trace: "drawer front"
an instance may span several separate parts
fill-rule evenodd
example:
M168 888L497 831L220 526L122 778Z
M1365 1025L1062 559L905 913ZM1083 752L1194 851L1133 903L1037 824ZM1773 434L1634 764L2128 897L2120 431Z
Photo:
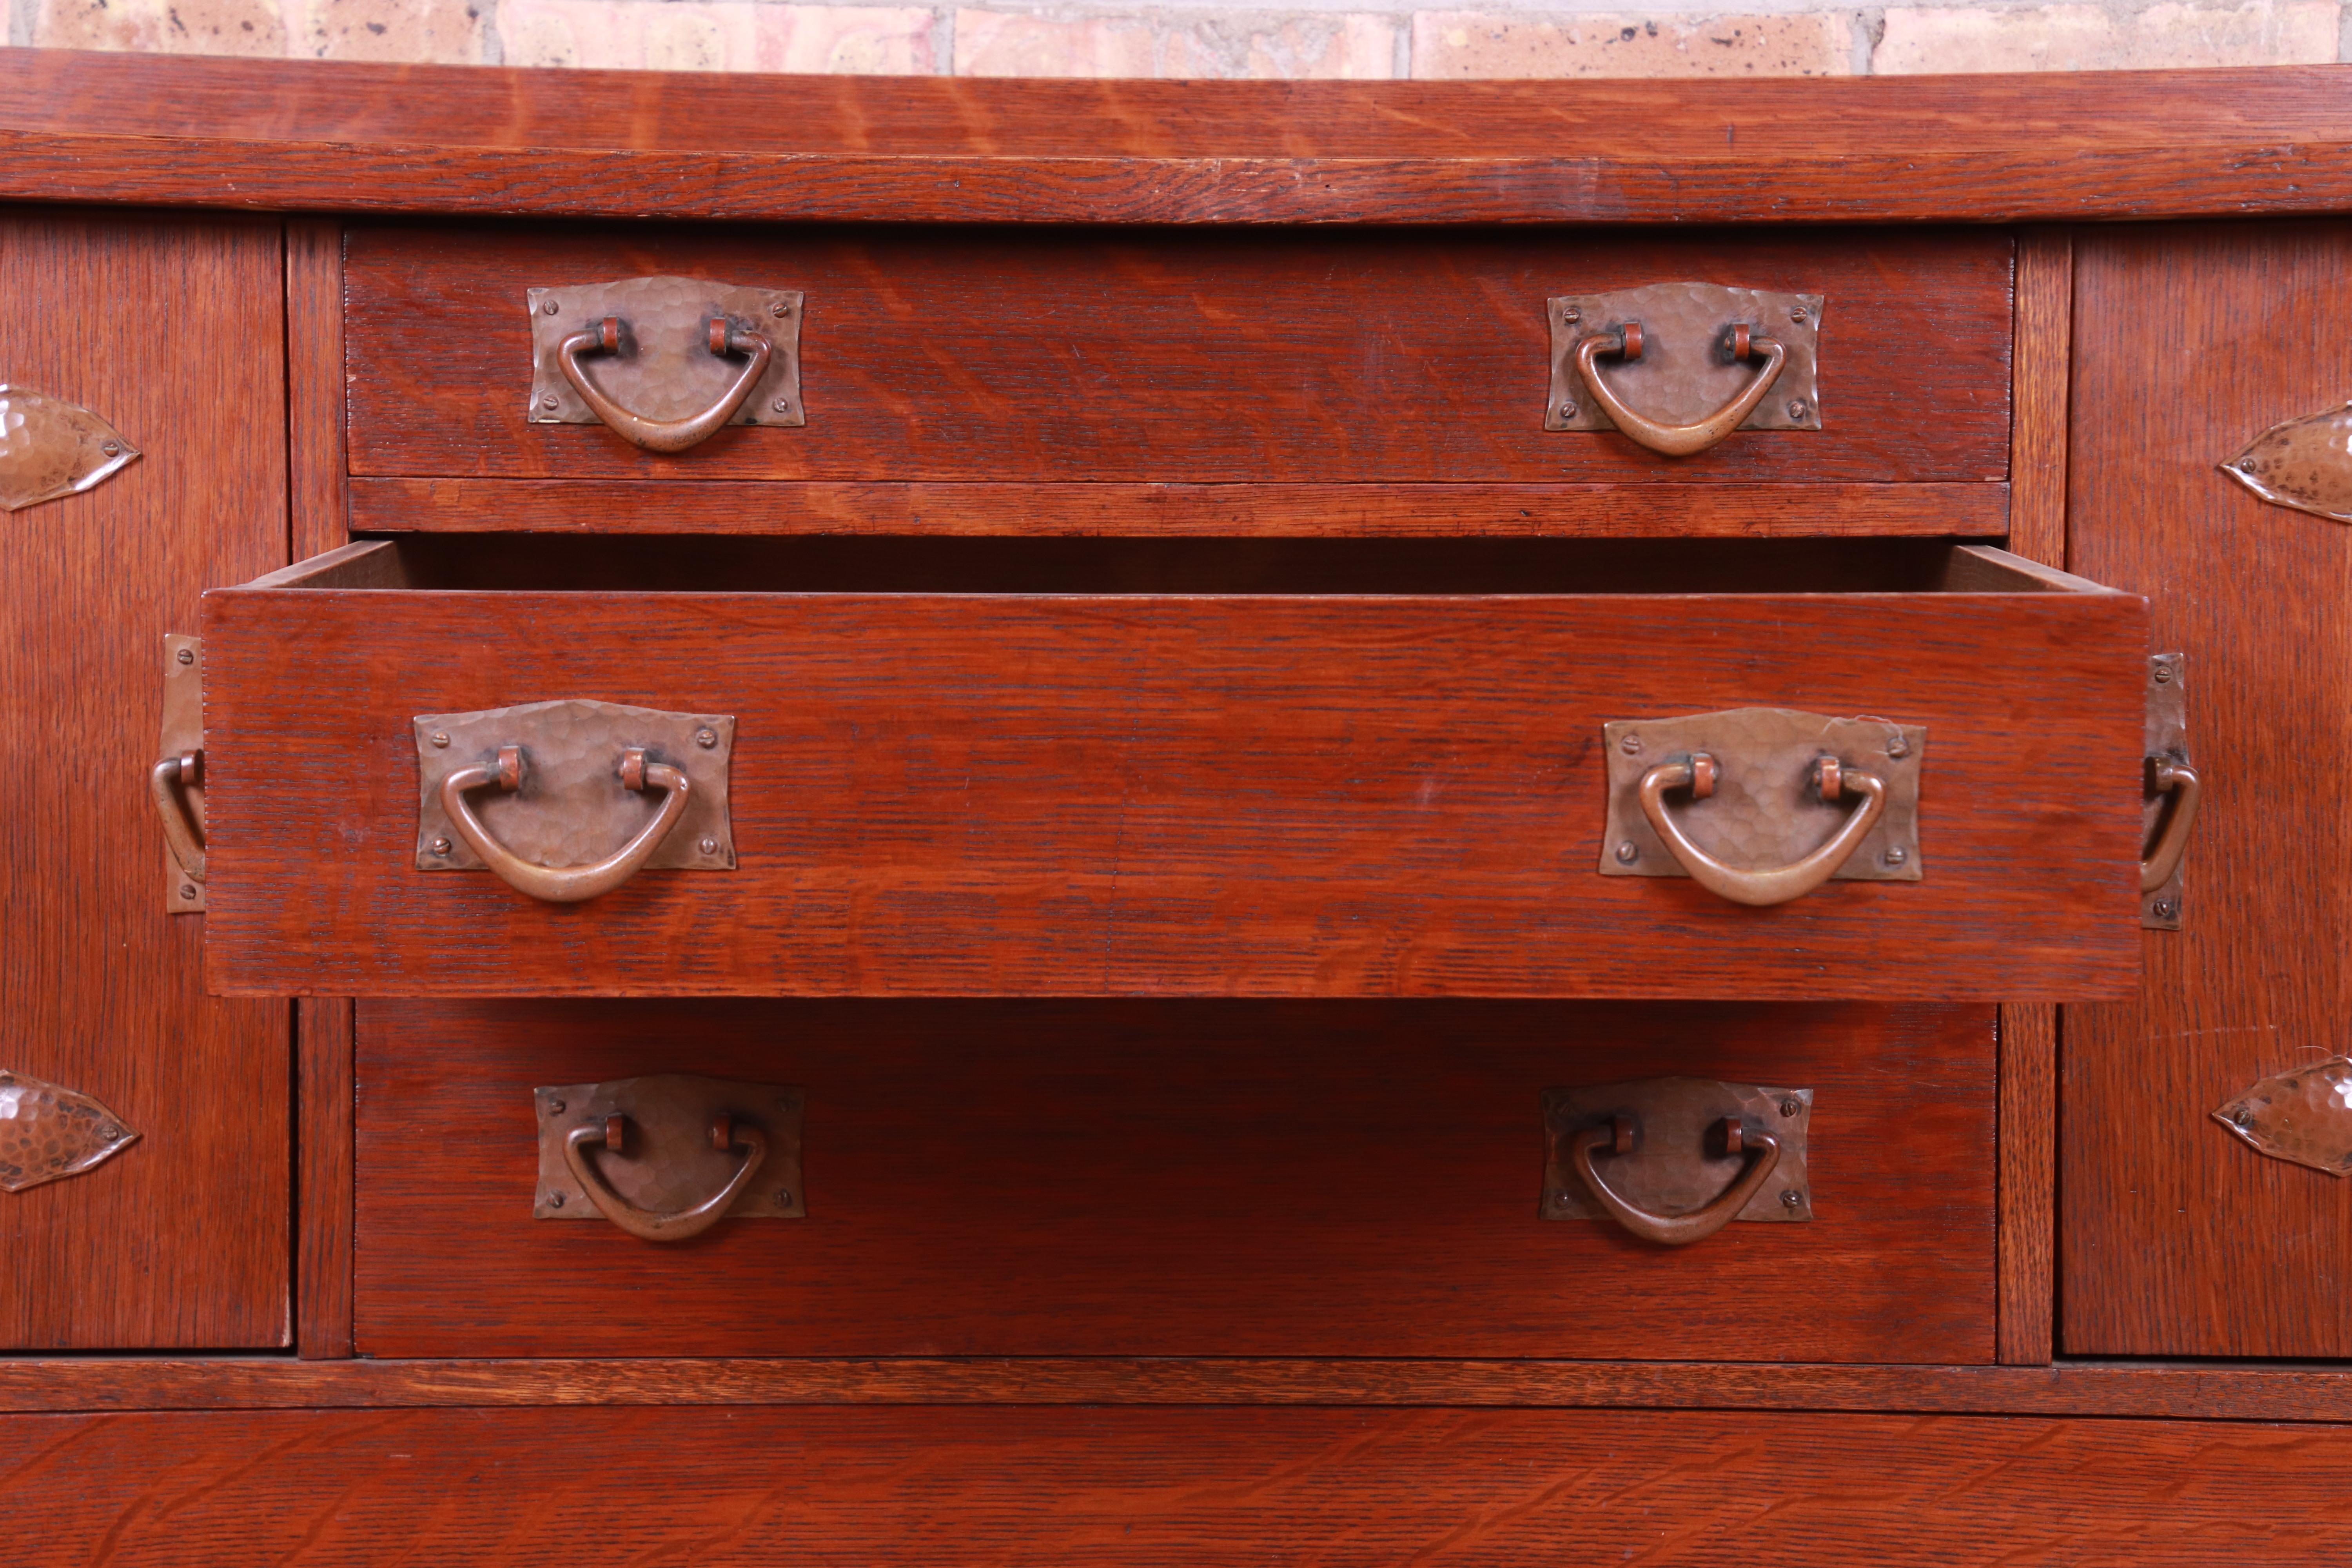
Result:
M1993 1352L1993 1009L1971 1006L1265 1003L382 1002L362 1003L358 1019L355 1342L372 1356L889 1355L1464 1356L1987 1363ZM663 1071L793 1086L803 1091L802 1218L731 1218L683 1243L642 1242L601 1219L533 1218L540 1167L537 1090ZM1811 1221L1733 1224L1686 1247L1656 1247L1604 1221L1543 1219L1546 1090L1672 1075L1813 1091L1806 1146ZM625 1153L599 1162L660 1158L633 1129Z
M342 994L1443 994L2011 999L2116 994L2136 973L2144 605L2108 594L1354 597L568 594L254 588L208 596L211 980L225 991ZM417 715L473 712L556 697L731 717L731 871L650 869L589 903L542 903L490 875L420 872ZM1835 881L1773 908L1744 908L1684 877L1602 875L1611 722L1755 706L1881 717L1923 730L1917 881Z
M1606 237L1541 232L1097 235L1093 233L798 228L751 234L670 227L609 230L362 228L348 236L346 342L351 470L357 476L894 481L1173 481L1212 483L1604 483L2000 482L2008 477L2012 244L2000 230L1926 230ZM534 360L527 290L673 274L801 292L802 427L730 426L677 456L644 451L595 425L528 423ZM1692 458L1664 458L1621 436L1545 430L1553 362L1549 299L1690 280L1822 297L1817 431L1743 430ZM634 502L661 508L673 532L702 527L693 492Z

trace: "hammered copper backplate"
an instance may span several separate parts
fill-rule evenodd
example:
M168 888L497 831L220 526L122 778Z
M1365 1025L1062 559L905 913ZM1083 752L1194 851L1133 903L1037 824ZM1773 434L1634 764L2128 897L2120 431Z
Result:
M1608 1126L1615 1116L1630 1116L1638 1127L1636 1146L1631 1153L1596 1155L1594 1168L1612 1191L1637 1208L1673 1217L1696 1212L1722 1195L1744 1172L1753 1153L1726 1154L1713 1131L1725 1118L1738 1116L1744 1131L1769 1133L1780 1145L1780 1156L1772 1173L1734 1218L1752 1222L1807 1221L1813 1217L1806 1147L1814 1091L1673 1077L1594 1086L1549 1089L1542 1095L1548 1152L1539 1216L1549 1220L1608 1219L1589 1197L1568 1156L1568 1143L1579 1131Z
M2339 1055L2305 1068L2263 1079L2212 1113L2213 1119L2260 1153L2342 1177L2352 1173L2352 1059Z
M1553 296L1548 302L1551 341L1551 378L1543 428L1555 431L1612 430L1615 424L1585 386L1574 363L1574 349L1584 337L1612 333L1629 321L1643 325L1643 356L1630 363L1610 355L1599 360L1601 372L1619 396L1636 412L1667 425L1695 424L1735 399L1756 375L1756 362L1733 360L1727 350L1728 330L1740 323L1784 346L1786 360L1768 395L1738 428L1779 431L1816 431L1822 427L1818 384L1818 333L1824 296L1679 281L1614 291Z
M93 489L142 454L101 416L71 403L26 388L0 384L0 508L12 511Z
M526 290L532 334L533 371L527 417L530 423L597 424L599 419L560 369L560 345L572 333L593 330L605 317L617 317L625 323L619 353L585 353L578 363L592 384L622 407L645 418L667 422L686 419L717 404L745 366L740 357L713 355L708 346L708 322L714 317L767 338L772 346L770 366L728 424L796 427L807 423L801 388L799 341L804 296L797 289L740 286L675 276L655 276Z
M2181 652L2151 655L2147 691L2145 736L2147 759L2189 764L2185 702L2186 658ZM2184 903L2183 881L2187 864L2185 858L2161 887L2141 894L2141 924L2146 929L2179 930L2182 924ZM2148 792L2144 800L2143 844L2153 844L2159 826L2173 805L2169 793Z
M526 862L546 868L591 864L628 843L660 810L661 791L626 789L618 776L623 752L643 747L649 762L667 763L687 773L692 786L685 814L646 863L650 869L731 870L736 865L728 792L735 719L727 715L677 713L592 700L565 700L469 712L416 715L412 721L421 775L415 867L421 870L480 870L483 864L451 826L439 800L440 783L452 772L477 765L494 767L502 746L520 745L525 763L522 785L511 795L489 785L467 796L488 833Z
M1927 731L1875 717L1835 718L1792 710L1753 708L1707 714L1610 722L1604 726L1608 796L1598 869L1607 876L1686 877L1651 826L1638 802L1640 779L1652 767L1705 751L1716 758L1719 776L1712 797L1695 801L1685 790L1667 794L1666 805L1691 840L1708 854L1739 870L1767 869L1793 864L1826 842L1858 805L1853 797L1824 802L1812 783L1815 758L1832 753L1846 769L1868 772L1885 781L1886 800L1880 820L1834 875L1836 879L1915 881L1924 876L1918 837L1918 795Z
M191 636L169 633L164 639L163 691L157 759L202 751L204 740L202 722L203 671L201 638ZM205 886L185 875L167 846L163 851L164 907L172 914L201 913L206 910ZM178 786L194 823L200 827L205 822L205 790L200 780Z
M614 1191L637 1209L673 1214L702 1204L732 1180L744 1157L741 1151L714 1149L709 1132L714 1117L723 1114L764 1132L770 1146L754 1184L740 1194L727 1211L728 1219L805 1217L802 1173L803 1089L792 1086L748 1083L685 1074L665 1074L602 1082L535 1089L540 1171L532 1215L540 1219L601 1220L603 1216L568 1169L563 1145L573 1128L604 1126L609 1116L624 1115L629 1121L627 1151L618 1156L593 1143L587 1155Z
M101 1103L89 1096L15 1071L0 1070L0 1189L15 1192L86 1172L105 1162L141 1136Z

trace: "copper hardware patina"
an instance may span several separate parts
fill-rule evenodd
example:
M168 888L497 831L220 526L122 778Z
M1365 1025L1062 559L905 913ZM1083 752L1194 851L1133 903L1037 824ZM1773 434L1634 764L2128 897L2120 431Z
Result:
M1609 876L1688 877L1726 900L1756 907L1781 903L1814 890L1831 879L1919 881L1924 874L1917 841L1917 801L1927 731L1875 718L1842 719L1781 709L1748 709L1685 717L1612 722L1603 727L1610 793L1598 869Z
M2337 1056L2304 1068L2263 1079L2212 1113L2213 1119L2261 1154L2342 1176L2352 1173L2352 1058Z
M1684 1246L1704 1239L1735 1220L1781 1223L1811 1219L1806 1147L1813 1092L1676 1077L1545 1091L1544 1105L1548 1153L1540 1215L1546 1219L1601 1219L1656 1246Z
M161 818L168 856L164 899L167 913L201 913L205 908L205 862L202 711L202 644L197 637L169 634L165 638L159 759L149 766L149 792Z
M89 1096L18 1072L0 1070L0 1189L14 1192L84 1173L106 1161L141 1136L101 1103Z
M609 892L645 869L730 870L735 863L727 788L735 721L731 716L675 713L589 700L563 700L475 712L418 715L413 721L421 784L416 866L421 871L489 869L520 891L548 902L579 902Z
M799 372L800 291L744 287L677 277L651 277L526 291L533 338L534 377L525 416L532 423L601 423L642 449L678 453L699 444L729 425L804 426Z
M2352 401L2342 405L2290 419L2266 429L2236 456L2219 467L2264 501L2339 521L2352 521Z
M1664 457L1690 456L1717 444L1736 429L1796 431L1821 428L1817 377L1818 329L1823 297L1693 283L1661 284L1607 293L1555 297L1548 301L1553 370L1544 427L1552 431L1616 430Z
M141 456L140 451L100 416L74 404L22 387L0 384L0 508L12 511L90 489Z
M796 1087L746 1083L690 1075L668 1074L536 1089L541 1170L533 1215L544 1219L605 1219L635 1237L652 1242L679 1241L706 1232L722 1218L799 1218L805 1214L800 1177L803 1094Z
M2184 906L2181 868L2201 797L2201 778L2188 756L2185 713L2186 659L2179 652L2151 656L2146 705L2147 783L2144 826L2146 847L2141 866L2142 924L2148 929L2179 930L2183 921Z

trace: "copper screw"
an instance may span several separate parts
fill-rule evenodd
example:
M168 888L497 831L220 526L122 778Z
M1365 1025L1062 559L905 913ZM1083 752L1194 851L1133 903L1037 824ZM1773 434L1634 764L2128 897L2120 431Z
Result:
M718 737L714 730L707 726L697 731L695 737L696 743L703 749L710 749L716 746Z
M1794 1190L1788 1190L1783 1193L1782 1197L1783 1205L1792 1208L1798 1206L1802 1201L1801 1194Z
M181 897L185 900L193 901L196 896L196 890L193 885L184 884L181 889Z
M1803 400L1791 400L1788 405L1787 413L1791 419L1802 419L1806 416L1807 405Z
M1797 323L1802 323L1807 318L1808 312L1805 307L1800 305L1790 307L1789 313L1790 321Z
M452 850L451 841L443 837L437 837L433 840L432 848L433 853L437 856L447 856Z
M1899 734L1889 739L1885 747L1888 757L1898 759L1907 755L1908 748L1907 739Z
M2157 684L2168 684L2175 678L2172 667L2168 664L2158 663L2153 668L2152 678Z
M561 1114L565 1111L567 1106L564 1100L558 1099L550 1100L549 1110L551 1114Z
M772 302L770 308L772 315L778 317L783 317L789 313L790 306L786 303L782 301Z
M551 1193L549 1199L549 1205L553 1208L560 1208L564 1205L566 1194L560 1191Z
M1793 1099L1782 1100L1780 1108L1781 1114L1785 1117L1792 1117L1796 1115L1801 1108L1800 1102Z
M2157 901L2153 907L2153 911L2159 919L2174 919L2178 913L2178 906L2174 900L2165 899Z
M558 314L559 309L558 302L551 298L543 302L542 308L543 313L551 316Z
M102 444L101 449L104 455L110 457L119 455L121 450L119 443L109 441Z
M699 849L706 855L715 855L719 849L719 844L715 837L705 837L699 842Z
M1563 420L1572 420L1578 416L1578 408L1576 405L1571 403L1562 405L1559 411L1559 417Z
M776 1195L776 1203L781 1205L789 1205L792 1196L789 1191L780 1190Z
M790 404L788 399L780 398L775 400L772 405L773 410L780 413L789 412Z
M1885 858L1886 864L1891 867L1899 867L1907 860L1907 853L1902 847L1889 847L1885 852Z
M450 742L450 739L447 733L436 731L430 738L431 743L437 748L446 748Z
M1620 744L1622 752L1628 755L1638 754L1642 749L1641 739L1635 734L1627 734L1622 738Z
M1630 841L1621 842L1614 852L1619 863L1631 864L1638 860L1639 849L1635 844Z
M1580 310L1574 307L1563 308L1561 314L1561 320L1566 323L1574 324L1580 321Z
M542 395L541 404L542 408L551 411L558 408L560 400L556 395L550 394Z
M192 665L195 659L192 649L183 647L177 651L175 658L177 662L184 666Z

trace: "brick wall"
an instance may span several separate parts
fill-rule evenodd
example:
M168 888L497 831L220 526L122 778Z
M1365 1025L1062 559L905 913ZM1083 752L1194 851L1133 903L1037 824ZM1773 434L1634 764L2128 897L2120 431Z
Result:
M2345 52L2345 7L2334 0L1962 4L1826 8L1794 0L1749 0L1753 12L1614 9L1605 1L1534 0L1475 9L1422 8L1405 0L1298 0L1267 8L1201 0L947 5L777 3L773 0L8 0L11 42L46 47L554 67L975 75L1459 79L1633 76L1776 76L2149 68L2336 61Z

